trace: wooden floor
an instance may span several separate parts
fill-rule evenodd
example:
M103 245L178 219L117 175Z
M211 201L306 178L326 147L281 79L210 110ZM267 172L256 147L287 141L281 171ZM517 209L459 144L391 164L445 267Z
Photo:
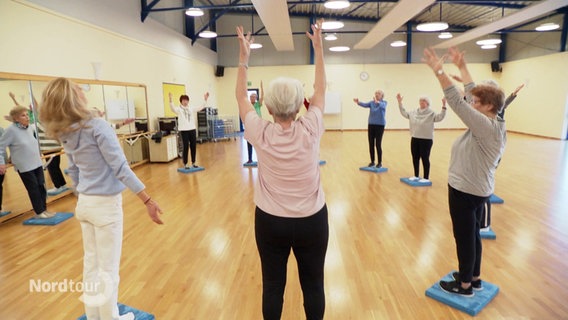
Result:
M328 163L320 168L329 209L330 237L326 266L326 319L471 319L468 315L426 297L425 290L457 266L447 202L447 172L450 148L459 131L437 131L431 158L433 187L413 188L401 183L398 179L412 174L408 131L386 131L383 144L385 173L375 174L357 170L369 162L365 131L352 132L327 132L322 139L321 158ZM134 169L165 212L163 227L154 225L146 215L144 205L129 191L124 193L125 226L119 302L155 314L157 319L261 319L261 279L259 259L254 239L252 195L257 169L242 168L247 145L240 139L198 145L198 163L207 170L187 175L178 173L179 160L164 164L148 164ZM568 147L566 142L509 133L506 151L497 174L496 194L505 200L504 204L493 206L493 227L497 240L483 240L482 278L499 286L501 292L475 319L568 319ZM32 215L28 213L0 224L0 319L77 319L83 312L78 292L30 293L30 281L80 281L82 270L81 231L75 218L53 227L23 226L22 221ZM282 319L296 320L305 318L294 257L289 262L289 274ZM50 205L51 210L74 211L75 197L68 196Z

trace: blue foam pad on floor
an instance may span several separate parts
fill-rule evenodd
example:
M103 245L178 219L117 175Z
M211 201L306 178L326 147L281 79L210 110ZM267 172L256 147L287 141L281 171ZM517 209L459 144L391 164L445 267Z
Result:
M11 213L11 211L1 211L0 213L0 217L6 216L7 215Z
M496 204L500 204L504 203L504 200L494 194L493 193L490 197L490 202Z
M26 225L56 225L60 223L73 217L73 213L63 212L57 212L56 215L50 218L44 219L34 217L24 221L23 224Z
M389 170L388 169L384 167L382 167L378 168L374 166L372 167L364 166L366 167L360 167L359 169L363 171L367 171L377 173L385 172Z
M474 297L464 297L457 294L449 293L441 289L438 282L437 282L424 292L427 296L461 311L473 316L477 315L499 292L499 287L493 284L483 281L483 290L479 291L474 290ZM445 281L453 281L452 273L456 271L452 271L441 279Z
M119 303L118 305L119 309L119 315L123 315L127 313L131 312L135 315L135 320L155 320L155 316L151 314ZM86 316L84 315L83 315L76 320L87 320Z
M60 190L56 192L49 192L48 190L47 195L50 196L54 196L62 193L67 191L68 190L70 189L67 187L65 187Z
M322 165L325 165L327 163L326 160L320 160L319 163L320 167Z
M400 178L400 181L411 186L417 187L424 186L432 186L432 182L431 181L423 182L419 182L419 180L411 180L408 178Z
M242 165L245 167L257 167L258 165L259 164L255 161L254 161L250 163L247 162Z
M187 173L191 173L199 171L202 171L206 169L202 167L192 168L194 167L187 169L183 167L177 169L178 172Z
M496 239L496 235L494 231L493 231L490 226L489 229L486 231L484 231L480 230L480 237L483 239L489 239L493 240Z

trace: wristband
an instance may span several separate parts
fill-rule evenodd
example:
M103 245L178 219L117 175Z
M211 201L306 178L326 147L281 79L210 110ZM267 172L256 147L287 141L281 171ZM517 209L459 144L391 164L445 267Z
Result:
M147 204L148 204L149 201L151 201L151 197L148 198L148 199L144 201L145 206Z
M241 63L240 61L239 66L245 67L243 68L248 69L248 64L244 63Z

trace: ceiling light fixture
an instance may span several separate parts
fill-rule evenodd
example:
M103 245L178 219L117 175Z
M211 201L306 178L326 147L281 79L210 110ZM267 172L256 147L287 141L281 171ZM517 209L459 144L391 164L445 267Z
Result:
M449 26L447 23L443 22L430 22L426 23L422 23L416 26L417 30L425 32L432 32L446 30Z
M493 44L487 44L485 45L481 45L481 49L493 49L497 48L497 45Z
M333 41L338 39L336 35L334 34L327 34L324 39L328 41Z
M206 30L199 33L199 36L203 38L215 38L217 37L217 33L212 31Z
M395 41L390 44L392 48L393 47L403 47L407 45L407 43L403 41L399 40Z
M322 24L322 30L332 30L339 29L344 27L344 23L340 21L324 21Z
M326 1L324 4L325 7L329 9L343 9L349 7L350 5L349 1L345 0L329 0L331 1Z
M335 52L345 52L350 50L351 49L347 46L337 46L333 47L330 47L329 50Z
M535 28L536 31L549 31L557 29L560 27L558 24L554 23L544 23Z
M449 39L453 37L453 35L449 32L441 32L438 36L438 38L443 39Z
M502 41L503 40L494 38L492 39L485 39L477 41L476 44L481 46L486 45L496 45L502 43Z
M260 43L252 43L251 45L250 43L250 48L253 49L259 49L263 47L264 46Z
M204 13L201 9L197 8L190 8L185 11L185 14L189 16L196 17L203 16L204 14Z

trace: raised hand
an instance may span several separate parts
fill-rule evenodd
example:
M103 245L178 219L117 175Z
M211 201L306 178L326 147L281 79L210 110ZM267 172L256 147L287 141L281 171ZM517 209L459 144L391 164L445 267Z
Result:
M254 42L254 38L251 37L251 35L250 31L245 35L243 30L244 30L242 26L237 26L236 29L240 45L239 62L245 64L248 68L248 63L250 55L250 45Z
M306 34L311 41L314 48L314 49L318 48L322 48L322 36L321 38L322 30L322 24L323 20L321 19L316 22L316 24L312 24L311 27L312 33L306 32Z
M458 51L460 50L454 47L450 47L448 51L448 54L453 63L459 68L462 68L466 66L465 55L465 51Z
M442 57L439 57L436 53L433 48L425 48L423 52L423 57L421 60L424 62L435 72L441 69L445 60L447 57L447 55L443 55Z
M396 97L399 104L402 104L403 98L404 97L399 94L401 93L397 93Z

